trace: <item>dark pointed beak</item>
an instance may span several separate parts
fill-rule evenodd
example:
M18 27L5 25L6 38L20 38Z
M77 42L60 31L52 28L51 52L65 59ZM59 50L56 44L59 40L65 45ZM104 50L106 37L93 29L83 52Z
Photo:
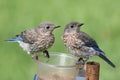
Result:
M84 23L81 23L77 26L81 27L80 26L84 25Z
M55 28L59 28L61 26L58 25L56 26L55 27Z

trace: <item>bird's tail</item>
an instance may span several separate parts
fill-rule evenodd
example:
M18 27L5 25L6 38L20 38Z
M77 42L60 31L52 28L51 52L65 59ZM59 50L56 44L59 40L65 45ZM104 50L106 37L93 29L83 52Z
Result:
M13 42L22 41L23 40L20 36L16 36L18 37L11 38L7 40L4 41Z
M103 53L99 53L98 57L99 56L101 58L114 68L115 68L115 65L106 57Z

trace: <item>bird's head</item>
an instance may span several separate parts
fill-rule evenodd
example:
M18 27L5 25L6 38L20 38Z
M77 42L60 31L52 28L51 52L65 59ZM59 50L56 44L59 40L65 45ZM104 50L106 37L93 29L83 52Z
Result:
M67 24L64 31L65 33L72 34L76 33L80 31L80 27L84 24L82 23L76 22L72 22L68 24Z
M50 22L44 22L40 24L39 25L36 29L38 29L38 31L42 32L44 34L51 34L53 30L60 27L60 26L57 25Z

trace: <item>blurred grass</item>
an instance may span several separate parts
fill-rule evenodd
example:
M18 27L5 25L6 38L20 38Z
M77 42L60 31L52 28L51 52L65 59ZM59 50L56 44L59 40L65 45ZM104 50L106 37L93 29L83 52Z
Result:
M115 63L117 67L114 69L112 68L102 60L100 58L96 57L95 57L89 60L94 60L98 62L100 62L101 66L100 80L119 80L120 70L120 65L119 60L120 54L119 56L120 51L119 47L120 43L119 44L120 38L119 34L120 32L120 8L119 10L120 4L120 0L91 0L0 0L0 80L32 80L33 76L36 72L35 65L33 61L30 56L29 56L19 47L17 43L8 43L4 41L4 40L14 36L15 35L20 33L21 31L32 28L36 26L41 22L46 21L50 21L60 25L63 26L55 31L54 32L54 33L56 37L56 41L52 48L48 51L55 52L67 52L66 48L64 46L62 41L60 37L63 33L63 31L65 24L70 23L68 22L75 21L84 22L85 24L82 28L82 30L86 32L92 36L97 41L101 48L105 51L107 56Z

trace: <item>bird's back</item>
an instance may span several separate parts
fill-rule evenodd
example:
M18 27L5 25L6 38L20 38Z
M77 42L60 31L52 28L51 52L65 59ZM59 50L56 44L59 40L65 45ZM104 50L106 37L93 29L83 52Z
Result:
M79 34L78 40L79 39L83 41L85 45L89 46L93 45L92 44L95 40L92 39L87 33L80 31Z
M22 32L21 32L20 36L23 38L25 43L33 44L33 43L37 41L38 37L38 35L36 31L34 30L36 29L29 29L31 30L26 30Z

